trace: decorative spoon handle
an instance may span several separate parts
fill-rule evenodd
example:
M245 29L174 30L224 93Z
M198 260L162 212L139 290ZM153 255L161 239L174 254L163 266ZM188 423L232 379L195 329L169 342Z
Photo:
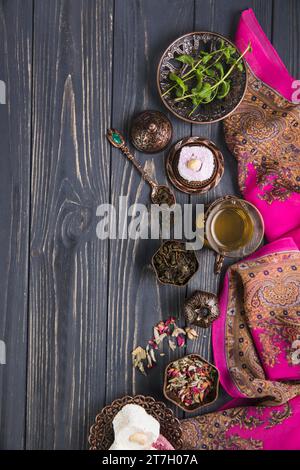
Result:
M144 180L147 181L152 188L156 188L157 184L144 169L142 166L130 151L126 145L125 140L123 136L120 132L115 129L108 129L106 134L107 138L111 144L115 147L120 149L123 154L131 161L136 168L141 174Z

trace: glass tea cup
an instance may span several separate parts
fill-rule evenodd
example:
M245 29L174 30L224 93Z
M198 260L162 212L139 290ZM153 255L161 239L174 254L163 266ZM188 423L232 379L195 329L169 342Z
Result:
M235 196L226 196L216 200L210 205L205 214L205 245L217 253L214 270L216 274L220 273L223 263L225 257L234 258L242 258L251 254L258 248L262 241L264 234L264 223L261 215L254 205L246 201Z

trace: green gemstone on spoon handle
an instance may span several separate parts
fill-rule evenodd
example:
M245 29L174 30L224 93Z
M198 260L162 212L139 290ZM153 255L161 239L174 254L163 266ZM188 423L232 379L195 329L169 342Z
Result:
M124 144L125 146L125 142L124 138L121 133L114 129L108 129L107 132L107 137L110 143L114 146L118 148L121 148Z
M122 143L122 140L119 134L116 133L112 133L112 137L115 143L119 145Z

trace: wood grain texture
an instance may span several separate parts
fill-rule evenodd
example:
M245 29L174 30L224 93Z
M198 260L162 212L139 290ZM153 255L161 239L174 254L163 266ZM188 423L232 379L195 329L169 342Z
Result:
M126 393L143 393L162 399L163 368L170 359L169 350L165 350L166 356L159 361L160 365L146 378L132 368L131 351L139 344L144 346L153 334L153 327L160 319L179 315L185 295L185 289L158 285L150 264L151 258L161 242L157 240L117 240L111 242L108 321L108 333L109 343L107 359L107 402ZM132 116L145 109L159 109L166 112L162 107L156 88L156 69L163 50L175 39L193 28L193 1L172 1L172 9L168 0L126 0L116 0L115 5L114 42L114 70L113 111L112 122L114 127L124 130L127 136ZM117 150L112 150L111 190L112 202L117 204L119 194L128 196L128 205L135 203L149 204L149 188L132 166ZM137 152L137 156L159 182L166 182L164 163L165 152L150 157ZM190 125L171 118L174 128L175 140L190 134ZM188 202L187 196L176 192L177 202Z
M0 132L1 148L0 171L0 218L1 222L0 237L0 339L6 343L6 365L0 365L0 449L22 449L24 445L24 438L26 387L27 314L28 270L29 195L30 191L30 147L31 125L31 60L32 38L32 0L27 0L0 1L0 79L6 83L6 104L0 104Z
M109 190L109 148L103 136L110 122L111 93L112 19L112 1L70 1L36 0L34 12L33 110L32 193L29 341L28 374L27 433L26 448L41 449L86 448L88 431L96 413L104 404L104 392L106 345L107 288L107 267L108 243L96 239L96 206L107 201Z
M300 16L300 2L297 0L288 0L283 2L278 0L274 0L272 39L274 45L277 51L290 73L297 79L299 79L300 73L300 24L299 20Z

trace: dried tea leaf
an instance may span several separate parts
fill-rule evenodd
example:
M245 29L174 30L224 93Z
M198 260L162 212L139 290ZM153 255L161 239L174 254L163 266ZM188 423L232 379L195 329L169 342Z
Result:
M154 327L154 337L156 341L159 337L160 335L160 334L157 327Z
M199 335L198 334L195 329L188 327L185 329L188 339L193 340L197 339Z
M187 407L204 402L206 397L212 389L213 385L213 377L214 373L212 366L199 359L193 359L189 357L185 357L173 362L167 373L168 378L167 385L167 389L174 393L180 401Z
M148 352L147 355L147 366L148 368L152 368L153 366L150 354Z
M172 351L176 350L176 344L170 337L168 340L169 346Z
M145 376L146 374L144 367L143 361L147 358L147 354L145 349L144 349L140 346L139 346L132 351L132 356L133 366L139 369L141 373L143 373Z
M176 326L176 327L173 332L172 335L172 336L176 337L181 334L185 335L186 333L186 331L181 328L180 328Z
M153 362L156 363L157 362L155 356L154 350L152 349L150 349L150 355Z
M133 360L142 360L146 359L146 350L141 347L142 346L139 346L133 350L132 353Z
M135 367L137 367L142 374L146 376L148 374L146 374L143 362L139 362Z
M158 346L159 345L163 342L164 338L168 335L165 333L164 333L160 335L156 338L156 342Z

